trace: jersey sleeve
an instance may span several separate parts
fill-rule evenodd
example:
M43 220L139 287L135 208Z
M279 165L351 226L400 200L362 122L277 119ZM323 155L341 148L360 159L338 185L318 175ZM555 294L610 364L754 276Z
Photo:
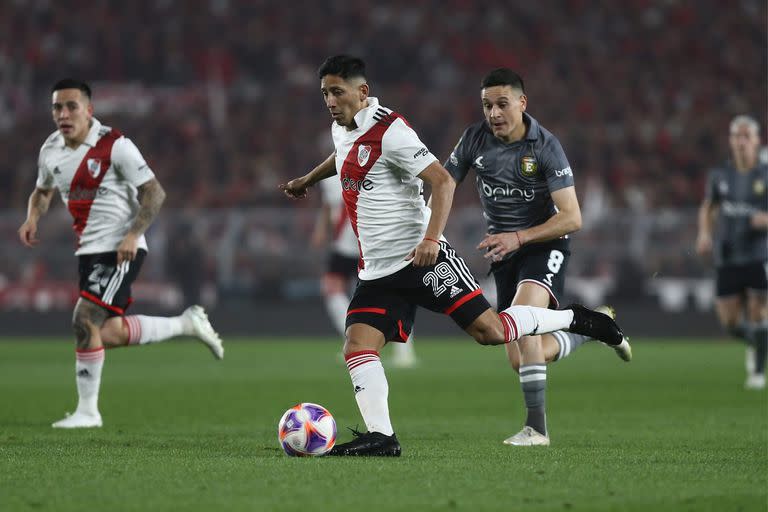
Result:
M714 170L710 170L707 176L706 184L705 189L705 200L709 201L712 203L716 203L720 202L720 197L718 185L717 172Z
M138 187L156 177L148 165L137 147L131 140L125 137L121 137L113 144L111 159L117 171L121 176L133 185Z
M469 138L469 127L464 132L454 148L444 166L457 182L462 182L465 178L472 164L472 160L469 147L470 143Z
M44 150L45 149L41 148L38 158L38 173L35 187L42 190L48 190L52 188L54 183L53 175L46 165L44 157Z
M416 176L437 159L426 147L421 141L415 131L401 119L397 119L387 130L382 139L382 156L389 162L411 175Z
M574 180L572 170L561 145L558 140L553 138L545 147L540 157L543 173L546 178L549 190L552 192L564 188L574 186Z

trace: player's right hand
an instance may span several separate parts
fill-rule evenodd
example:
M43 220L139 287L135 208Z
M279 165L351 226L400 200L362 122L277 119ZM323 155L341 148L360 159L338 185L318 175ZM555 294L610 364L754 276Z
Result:
M19 237L22 243L27 247L31 248L35 246L39 243L39 239L37 239L37 227L36 222L26 220L18 230Z
M301 177L290 181L286 184L280 184L279 187L287 196L296 199L304 199L307 195L307 187L305 178Z
M412 264L416 267L420 267L434 265L437 261L440 245L433 241L424 239L412 250L406 258L406 260L412 260Z

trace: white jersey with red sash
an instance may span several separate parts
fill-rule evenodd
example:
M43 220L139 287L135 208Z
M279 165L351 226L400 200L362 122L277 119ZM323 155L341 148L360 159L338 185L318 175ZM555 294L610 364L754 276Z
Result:
M416 176L436 160L402 116L380 105L376 98L368 97L369 106L355 114L356 129L350 131L334 123L332 127L332 136L336 151L336 165L350 222L357 237L360 251L359 278L363 280L373 280L392 274L410 264L405 258L423 238L430 215L422 194L423 182Z
M330 208L330 213L333 230L332 234L333 240L332 245L335 252L346 257L355 258L359 257L359 250L356 236L351 225L342 196L342 191L339 178L333 178L325 179L320 182L323 203Z
M133 223L139 208L137 187L154 178L154 174L133 142L116 130L102 124L94 118L85 142L76 149L67 147L59 131L54 132L44 143L39 153L37 188L47 190L56 187L74 219L73 228L78 238L76 255L103 253L115 251ZM138 241L138 248L147 249L146 238L142 235Z

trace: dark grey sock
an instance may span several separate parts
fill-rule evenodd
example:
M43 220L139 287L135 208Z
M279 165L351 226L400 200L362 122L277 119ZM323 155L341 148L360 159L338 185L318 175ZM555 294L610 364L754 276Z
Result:
M766 358L768 358L768 325L764 323L759 323L757 324L752 324L751 334L752 342L755 352L755 370L757 374L764 374L766 366Z
M569 355L585 342L592 339L587 336L577 334L565 331L556 331L551 333L553 336L559 347L559 351L554 360L556 361L564 358Z
M546 365L542 363L541 364L525 365L520 367L520 381L527 409L527 417L525 425L530 427L543 435L547 435L545 404L546 378Z

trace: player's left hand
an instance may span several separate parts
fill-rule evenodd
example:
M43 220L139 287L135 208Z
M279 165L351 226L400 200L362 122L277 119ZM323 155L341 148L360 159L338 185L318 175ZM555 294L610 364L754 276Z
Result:
M478 250L486 249L487 251L484 258L494 261L500 261L506 255L517 250L521 247L519 234L515 232L502 233L487 235L484 240L480 242L477 247Z
M136 256L138 248L138 237L134 234L128 233L121 242L117 249L117 265L120 265L124 261L133 261Z
M412 264L417 267L430 266L436 263L440 247L439 244L431 240L424 239L414 248L406 258L406 260L412 260Z

